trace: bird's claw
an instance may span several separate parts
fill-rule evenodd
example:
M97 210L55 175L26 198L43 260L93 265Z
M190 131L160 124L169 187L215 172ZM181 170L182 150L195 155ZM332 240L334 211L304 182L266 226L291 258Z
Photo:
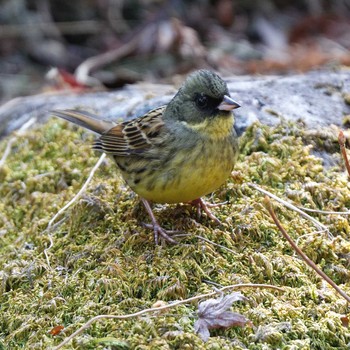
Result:
M154 237L155 243L157 246L159 242L159 236L160 236L166 240L168 242L172 244L177 244L177 243L174 239L170 237L170 235L178 233L178 231L172 230L166 230L161 227L158 223L150 224L143 223L143 226L149 229L153 229L154 233Z
M197 214L199 219L201 216L201 212L204 211L210 219L211 219L218 224L222 224L220 220L211 212L209 208L216 207L226 204L226 202L216 204L206 203L202 198L198 198L198 199L191 201L190 204L193 205L197 208Z
M168 235L170 235L178 232L176 231L163 229L158 223L154 215L150 205L148 201L145 199L141 198L141 200L144 205L146 210L151 218L152 224L145 224L143 225L147 228L153 229L154 233L155 244L158 245L158 241L159 236L163 237L166 241L173 244L177 244L177 242L172 238Z

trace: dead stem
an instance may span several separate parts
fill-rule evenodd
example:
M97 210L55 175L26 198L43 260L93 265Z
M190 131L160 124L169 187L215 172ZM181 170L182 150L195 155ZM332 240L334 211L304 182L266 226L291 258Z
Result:
M264 201L265 206L267 209L274 222L284 237L289 243L294 250L307 264L330 285L345 299L350 303L350 297L321 270L317 266L312 260L308 258L306 254L300 249L287 233L278 219L273 209L271 202L267 196L265 196Z
M317 220L309 215L305 213L297 207L290 203L280 198L268 191L263 189L260 187L252 183L248 183L248 187L249 186L270 197L279 202L288 208L297 212L302 216L307 219L314 223L317 228L321 231L324 231L328 233L328 238L333 238L333 237L328 228Z
M91 181L96 171L102 163L106 156L106 155L107 154L103 153L91 171L87 179L84 184L76 195L63 207L59 210L49 222L47 227L45 231L43 232L48 232L47 236L48 236L50 242L49 246L45 249L44 248L44 253L49 269L50 267L50 263L48 255L48 251L52 248L53 244L53 239L51 235L51 230L52 232L53 225L57 218L65 211L75 202L79 199L84 192Z
M99 315L92 318L77 330L68 337L60 344L52 350L58 350L60 349L78 335L88 328L96 321L103 319L126 319L136 317L142 315L146 313L157 312L163 310L170 309L179 305L186 304L190 302L209 297L217 294L221 294L225 291L229 289L252 288L265 288L272 289L284 292L284 289L276 286L265 284L252 284L249 283L245 284L241 284L226 286L211 292L204 294L199 295L165 305L142 310L138 312L130 314L122 315Z
M330 215L350 215L350 211L339 211L341 212L333 211L329 211L314 209L302 207L297 207L301 210L310 212L319 214Z
M13 144L17 139L17 137L23 135L24 131L25 131L32 125L36 122L36 118L34 117L32 117L25 123L14 133L16 135L12 137L11 137L8 142L7 144L4 152L3 155L0 160L0 167L4 165L5 162L11 151L12 146Z

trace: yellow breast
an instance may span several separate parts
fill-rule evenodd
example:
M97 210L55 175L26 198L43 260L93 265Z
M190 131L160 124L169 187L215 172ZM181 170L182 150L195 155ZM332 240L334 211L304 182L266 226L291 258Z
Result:
M175 157L173 166L160 174L156 175L153 179L147 182L140 182L140 185L133 188L140 196L148 200L160 203L171 203L188 202L212 192L222 185L228 178L233 168L234 162L234 157L233 153L227 150L223 152L215 147L211 152L207 152L197 157L191 157L187 154L179 154ZM209 153L213 156L208 158ZM189 160L184 163L184 159Z
M196 144L190 149L182 150L176 152L168 163L162 164L150 161L147 168L154 170L145 172L136 178L130 174L122 173L130 187L138 194L145 199L159 203L175 203L191 201L212 192L222 185L230 175L233 168L237 153L236 140L232 140L232 136L233 118L226 118L218 122L207 121L190 127L202 135L204 134L209 137L200 138Z

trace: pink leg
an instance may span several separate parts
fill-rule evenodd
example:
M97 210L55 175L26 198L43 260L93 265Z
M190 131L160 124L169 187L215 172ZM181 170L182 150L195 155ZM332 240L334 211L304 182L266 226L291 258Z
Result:
M209 208L212 207L216 207L224 204L225 203L214 204L206 203L202 198L198 198L198 199L192 201L189 203L197 207L197 213L200 218L201 214L201 210L203 210L207 215L207 216L218 224L221 224L220 220L211 212Z
M154 215L151 207L149 203L146 199L141 198L141 200L145 207L151 219L152 223L153 224L145 224L143 225L147 228L153 229L154 233L155 244L158 244L158 239L159 235L163 237L168 242L173 244L177 244L177 242L172 238L169 235L176 233L176 231L168 230L163 229L158 223Z

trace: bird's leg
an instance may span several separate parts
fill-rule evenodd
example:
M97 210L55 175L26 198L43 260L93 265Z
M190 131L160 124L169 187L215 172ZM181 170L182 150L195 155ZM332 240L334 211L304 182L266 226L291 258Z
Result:
M197 199L192 201L189 203L197 208L197 214L199 218L201 215L201 211L203 210L207 215L207 216L218 224L221 224L220 220L211 212L209 208L214 207L220 206L226 203L213 204L207 203L201 198L199 198Z
M153 229L154 233L155 244L157 245L158 243L158 239L159 235L163 237L168 242L173 244L177 244L177 242L172 238L168 235L171 234L176 233L176 231L166 230L161 227L157 221L154 215L151 207L149 202L145 199L141 198L142 203L143 203L146 210L151 218L152 224L144 224L145 227Z

